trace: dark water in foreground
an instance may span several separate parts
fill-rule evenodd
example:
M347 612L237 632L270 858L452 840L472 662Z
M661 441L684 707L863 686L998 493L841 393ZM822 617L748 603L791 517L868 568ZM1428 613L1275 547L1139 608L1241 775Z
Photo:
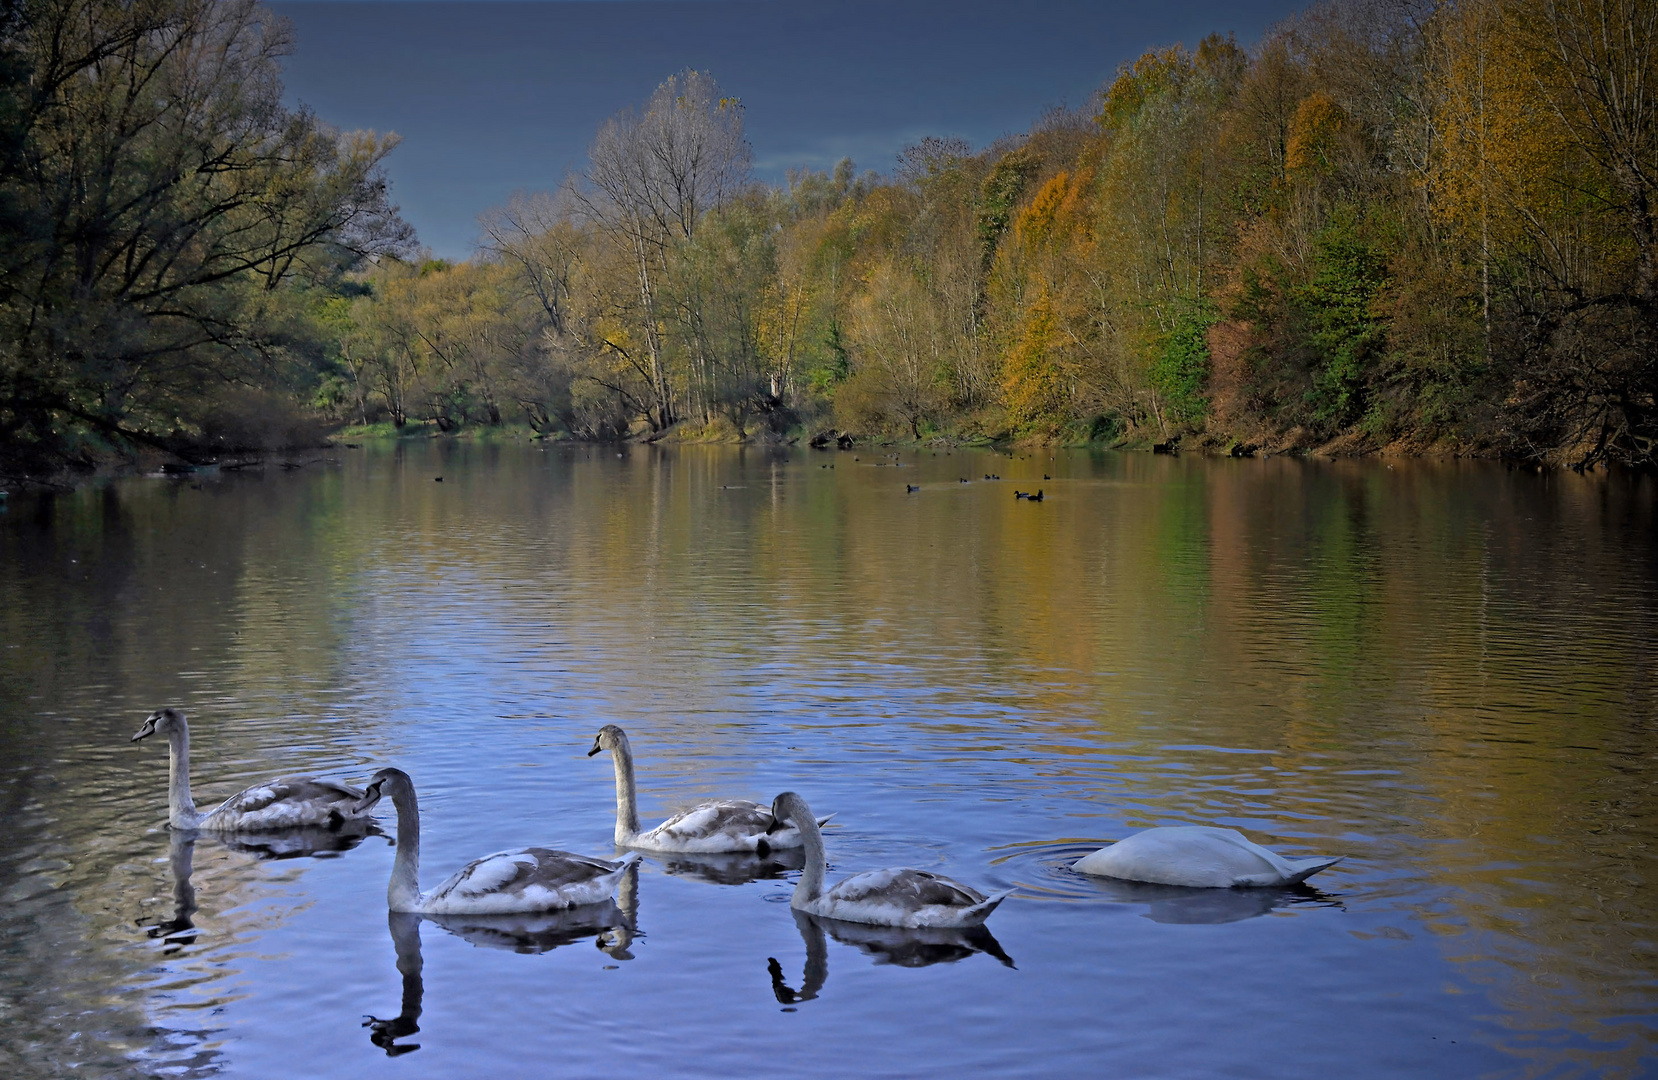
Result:
M1121 455L913 456L725 450L422 446L364 450L294 472L126 482L48 500L14 499L0 518L0 1075L291 1077L657 1076L1658 1077L1658 650L1658 584L1652 483L1512 472L1488 465L1239 461ZM473 925L388 919L383 900L392 851L382 835L333 853L169 841L164 746L127 743L147 711L167 702L191 712L200 802L277 773L310 772L361 781L382 763L407 769L421 789L426 886L473 856L527 843L607 854L614 806L608 763L583 757L601 723L621 722L634 737L646 823L708 794L766 798L790 786L836 818L827 840L838 872L909 863L1018 893L992 917L990 941L820 933L790 917L787 866L696 866L648 858L617 912L590 925ZM1313 890L1222 893L1116 887L1069 873L1069 859L1143 826L1227 824L1288 854L1347 853ZM1014 487L1046 490L1041 506L1013 500Z

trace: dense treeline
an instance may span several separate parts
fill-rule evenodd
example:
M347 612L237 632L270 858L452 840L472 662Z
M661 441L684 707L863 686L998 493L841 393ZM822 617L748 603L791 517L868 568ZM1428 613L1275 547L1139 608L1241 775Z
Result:
M493 421L510 399L535 426L593 438L684 425L743 433L817 426L904 437L1127 438L1309 446L1483 449L1583 463L1652 460L1658 236L1654 235L1658 7L1649 0L1467 0L1456 4L1370 3L1320 7L1276 30L1252 53L1221 37L1149 53L1121 71L1092 110L1047 115L1027 134L976 153L960 141L931 138L905 150L892 177L798 174L781 190L746 184L740 107L694 71L668 81L641 111L616 117L597 137L589 170L554 198L522 199L491 217L484 256L467 265L381 266L372 292L343 314L357 348L346 393L357 415Z
M304 258L271 255L255 274L213 294L273 332L191 346L189 356L243 375L276 356L309 358L289 384L337 420L455 427L513 422L572 437L779 437L838 429L872 437L1167 441L1204 445L1480 451L1574 463L1652 463L1658 388L1658 190L1658 3L1653 0L1361 0L1318 7L1278 28L1250 52L1223 36L1152 52L1123 68L1089 109L1048 113L1025 134L977 151L959 140L932 137L904 150L892 175L856 174L851 162L771 188L751 181L741 105L701 72L685 71L596 133L587 169L553 194L520 197L487 216L480 256L460 264L385 255L347 275L348 233L395 240L372 167L387 144L311 137L334 156L310 169L321 193L300 200L317 222ZM103 323L147 340L161 315L119 297ZM86 367L55 344L32 339L6 363ZM147 396L122 390L106 408L123 417L161 415ZM323 343L307 352L281 336L290 325ZM190 10L258 12L256 7L201 3Z
M39 472L121 445L197 446L250 437L290 437L329 347L315 314L366 254L397 249L408 240L377 167L393 140L342 134L280 102L279 58L289 48L285 25L251 0L0 0L0 472Z

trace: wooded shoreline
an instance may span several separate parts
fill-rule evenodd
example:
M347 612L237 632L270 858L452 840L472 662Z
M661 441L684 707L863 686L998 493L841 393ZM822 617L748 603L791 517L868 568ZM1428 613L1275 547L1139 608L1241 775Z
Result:
M1198 450L1499 457L1545 465L1653 467L1658 414L1658 116L1643 74L1658 70L1658 0L1348 0L1311 7L1246 50L1227 35L1150 52L1122 68L1087 108L1049 111L1023 133L981 148L941 135L907 146L888 175L841 164L770 187L752 179L741 103L705 72L685 70L599 128L584 172L545 193L519 195L485 217L478 255L458 264L425 254L394 206L380 165L397 137L339 131L281 104L281 58L295 47L283 22L251 0L159 0L136 7L89 0L0 0L0 478L88 473L139 451L200 461L229 452L317 444L343 425L435 428L440 435L523 423L537 436L587 440L806 441L825 430L918 444L1175 446Z

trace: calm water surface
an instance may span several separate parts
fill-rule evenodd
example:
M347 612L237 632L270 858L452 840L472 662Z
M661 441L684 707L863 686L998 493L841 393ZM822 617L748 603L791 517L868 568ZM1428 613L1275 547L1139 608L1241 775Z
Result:
M48 499L14 497L0 519L0 957L0 1072L7 1076L344 1077L591 1076L1658 1077L1658 651L1654 484L1467 464L1240 461L1077 453L1031 456L502 447L426 444L360 450L292 472L128 481ZM709 865L647 858L616 908L587 920L498 924L387 918L392 828L321 851L289 837L257 846L167 833L165 746L127 742L147 712L165 703L192 714L197 798L206 802L276 773L309 772L360 781L383 763L405 768L421 788L427 885L476 855L529 843L608 854L614 809L609 763L583 756L601 723L622 723L634 738L646 822L711 794L763 798L792 787L835 818L827 839L836 871L916 864L988 888L1018 887L980 937L833 931L791 916L787 862ZM1348 860L1300 890L1219 892L1116 886L1069 872L1073 857L1148 825L1230 825L1293 856L1344 852ZM1013 499L1013 488L1046 490L1040 506Z

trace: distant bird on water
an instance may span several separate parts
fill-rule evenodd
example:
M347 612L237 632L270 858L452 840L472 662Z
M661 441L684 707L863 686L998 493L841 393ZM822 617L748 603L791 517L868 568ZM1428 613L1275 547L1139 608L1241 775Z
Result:
M920 489L919 485L906 484L906 491L910 493L918 492Z
M444 478L442 476L434 477L434 482L443 482Z
M1015 491L1016 500L1026 500L1034 502L1039 502L1043 500L1044 496L1043 492L1040 488L1039 491L1033 494L1031 493Z

